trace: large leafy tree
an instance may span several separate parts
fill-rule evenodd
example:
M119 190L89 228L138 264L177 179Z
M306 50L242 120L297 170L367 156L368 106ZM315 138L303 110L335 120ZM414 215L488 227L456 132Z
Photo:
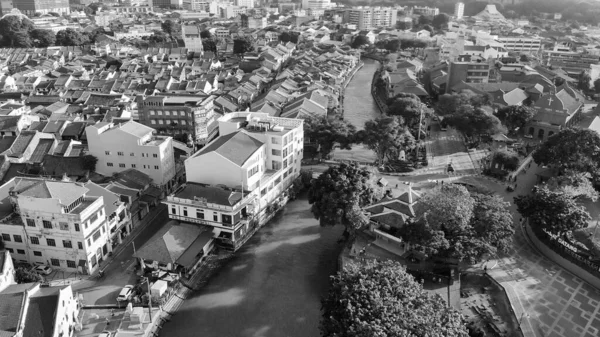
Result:
M429 257L451 258L472 263L476 262L487 256L493 255L499 252L506 253L511 245L514 232L512 217L508 209L508 203L504 202L501 197L487 194L471 193L463 186L450 184L426 193L417 205L418 217L406 223L399 234L405 240L410 243L413 250L418 251Z
M449 21L449 17L448 15L444 13L441 13L433 17L432 24L436 29L440 29L447 28L447 25Z
M24 267L17 267L15 270L15 281L20 284L22 283L26 283L39 282L43 281L43 277L36 273L31 270Z
M405 93L401 93L395 97L390 100L389 105L388 114L396 116L400 116L410 125L418 123L421 116L421 113L424 109L424 105L416 95L412 94Z
M533 153L533 158L539 165L555 166L563 170L571 170L579 172L587 172L597 177L599 172L600 156L600 137L596 131L585 129L576 129L568 128L562 130L548 139L538 150Z
M537 229L544 229L553 234L562 235L577 229L586 228L591 217L582 205L579 205L575 199L570 195L561 191L554 191L546 186L535 186L531 194L514 197L514 201L520 214L529 219L531 225Z
M357 231L368 223L368 217L363 213L362 208L381 199L385 192L377 183L378 177L371 169L354 164L347 164L343 163L338 166L332 166L314 180L308 194L309 202L312 206L311 211L322 226L345 225L344 237L353 237Z
M29 35L34 28L33 24L30 20L15 16L6 16L0 20L0 35L2 38L0 41L1 47L12 47L14 48L31 47L31 40Z
M63 46L79 46L89 41L81 33L71 28L66 28L68 29L62 30L57 32L56 37L56 44Z
M319 153L324 157L328 156L333 151L335 144L339 144L340 148L350 150L352 144L355 140L356 127L345 120L333 119L323 116L312 116L304 120L304 129L305 137L309 138L310 141L319 145Z
M397 158L401 150L406 150L414 148L416 144L415 138L413 136L405 125L401 117L391 116L380 116L374 120L366 121L364 130L358 132L358 137L369 148L375 152L379 163L383 163L389 158Z
M363 265L350 265L331 278L332 284L327 296L322 300L322 308L321 335L325 337L397 336L407 336L423 337L428 336L467 337L468 335L460 313L449 307L438 294L432 295L424 291L421 284L415 281L411 275L407 274L403 266L397 262L391 261L381 262L373 261Z
M217 53L217 44L215 40L211 39L203 39L202 43L203 45L203 50L206 51L210 51L216 53Z
M581 90L585 91L589 91L590 90L590 86L591 78L589 72L585 71L584 71L580 74L578 82L578 88Z
M553 177L548 180L547 184L550 189L554 191L559 191L568 195L575 199L581 199L586 198L595 201L598 199L598 193L589 178L589 174L587 173L568 171L565 174Z
M165 20L165 21L161 23L161 27L162 31L172 37L172 35L178 31L178 25L174 22L171 20Z
M527 124L528 122L532 120L536 113L535 109L525 106L508 106L499 109L496 115L503 123L509 130L513 130L517 128L521 128Z
M453 114L457 112L465 106L475 107L479 107L490 104L491 100L488 94L483 94L479 95L470 90L465 89L458 93L446 94L440 96L436 108L436 112L440 115L444 116Z
M370 44L370 42L368 38L366 36L362 35L357 35L353 40L351 46L353 48L360 48L361 46Z
M56 42L56 37L55 33L51 30L41 29L32 30L30 35L34 45L37 47L44 47L53 46Z
M473 108L467 105L462 105L458 112L448 116L444 120L444 122L470 137L475 136L480 136L484 134L493 134L505 131L499 119L493 115L486 113L482 108Z
M240 54L243 56L245 53L253 51L254 48L252 42L249 38L245 37L239 37L241 38L236 38L234 41L233 50L234 54Z

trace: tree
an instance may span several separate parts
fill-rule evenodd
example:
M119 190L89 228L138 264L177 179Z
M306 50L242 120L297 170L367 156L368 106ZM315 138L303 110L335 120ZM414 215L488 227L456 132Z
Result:
M505 131L499 119L496 117L487 113L483 110L479 108L472 108L471 106L463 105L457 112L444 118L444 122L466 135L470 137L479 137L485 134L493 134L506 132Z
M201 38L204 39L211 39L213 37L210 31L208 30L202 30L200 34Z
M84 155L82 158L82 167L83 169L91 172L95 172L96 168L96 165L98 161L98 158L92 155Z
M535 109L525 106L513 106L504 107L499 109L496 115L503 123L509 130L513 130L524 127L528 122L532 120L536 113Z
M249 38L235 38L234 41L233 50L234 54L240 54L243 56L245 53L253 51L254 49L253 45Z
M289 32L285 31L279 35L279 40L282 42L286 43L291 41L291 34Z
M587 71L583 71L580 75L579 77L578 84L578 88L583 91L589 91L590 89L590 85L591 79L590 75Z
M587 227L591 217L584 207L578 204L575 199L571 196L561 191L552 191L546 186L535 186L531 194L514 197L514 201L520 214L524 217L529 218L530 223L533 228L538 230L543 229L555 235L563 235L571 231Z
M356 232L368 224L368 218L361 208L380 200L384 194L383 190L377 182L379 178L371 169L354 164L347 164L343 163L338 166L331 166L313 182L308 194L308 202L312 205L311 210L316 219L319 220L321 226L343 225L345 229L343 237L350 238L355 236Z
M364 130L358 133L358 137L365 145L376 153L379 164L383 164L388 158L397 158L401 150L407 150L415 147L416 142L413 136L404 124L402 118L394 116L380 116L374 120L366 121Z
M418 19L418 24L423 26L427 25L431 25L432 23L432 18L431 16L421 15Z
M56 44L62 46L79 46L83 44L87 41L82 34L75 30L71 28L66 28L68 29L62 30L57 32L56 37Z
M161 27L162 31L169 35L171 38L173 34L173 33L177 31L176 25L173 21L169 20L165 20L165 21L161 23Z
M56 41L56 37L55 33L51 30L41 29L35 29L31 31L31 39L33 40L33 44L37 47L41 47L42 48L55 45Z
M421 284L408 274L400 263L390 260L383 262L372 261L365 264L351 264L331 278L332 284L327 295L322 301L323 316L320 325L321 335L325 337L386 336L426 336L467 337L468 335L460 314L449 306L438 294L432 295L424 291Z
M422 110L424 109L423 104L417 96L413 94L401 93L392 99L389 105L388 114L401 117L408 123L406 124L412 125L419 122L421 115Z
M492 161L493 165L498 164L505 170L512 171L517 170L519 162L519 158L517 154L513 152L504 149L500 149L495 151L492 155Z
M540 165L557 167L562 170L569 170L577 172L586 172L591 174L596 179L599 174L600 152L600 137L597 132L589 129L579 129L567 128L552 136L537 149L533 154L533 159Z
M43 281L43 277L36 273L31 270L27 269L24 267L18 267L16 268L15 269L15 281L20 284L23 283L30 283L39 282Z
M170 37L165 34L164 32L160 31L154 31L154 34L150 36L148 40L149 42L158 44L161 43L166 43L166 42L170 41Z
M216 53L217 53L217 46L216 42L212 39L203 39L202 43L203 45L203 50L206 51L210 51Z
M319 147L319 152L323 157L327 157L333 150L336 143L340 145L340 148L350 150L355 138L356 129L354 125L345 120L331 119L325 116L319 117L316 116L305 119L304 126L304 130L305 138L309 139L311 143L316 143Z
M364 35L360 35L360 34L354 38L352 42L351 47L357 49L363 46L363 45L367 45L370 44L370 40Z
M0 20L0 35L2 39L0 43L2 47L11 47L15 48L26 47L31 47L31 42L29 36L30 33L34 28L33 24L30 20L15 16L10 15L5 17Z
M459 93L447 94L440 96L436 109L437 113L443 116L453 114L459 110L462 106L467 105L473 107L480 107L484 105L489 104L490 98L486 95L478 95L473 92L469 90L463 90Z
M552 191L558 191L570 196L574 199L585 198L595 201L598 199L598 194L589 178L589 174L585 173L569 171L565 174L553 177L548 180L547 185Z
M479 261L485 257L501 252L506 253L511 246L514 231L512 219L507 203L498 196L479 193L470 193L464 186L449 184L430 191L423 196L417 205L417 218L407 222L399 234L407 242L411 243L411 249L423 253L426 257L451 258L472 263Z
M449 21L449 17L448 15L444 13L441 13L433 17L432 24L436 29L440 29L447 28L447 25Z
M594 86L594 90L596 93L600 93L600 77L595 80L594 80L593 84Z

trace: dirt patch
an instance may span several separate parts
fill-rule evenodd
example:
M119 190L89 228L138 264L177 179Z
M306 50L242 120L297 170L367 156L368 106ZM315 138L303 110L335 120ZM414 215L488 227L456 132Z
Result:
M511 309L510 304L504 291L500 286L493 282L485 274L461 274L461 311L471 331L481 331L478 333L474 333L470 336L484 336L488 337L497 336L523 336L520 330L519 324Z

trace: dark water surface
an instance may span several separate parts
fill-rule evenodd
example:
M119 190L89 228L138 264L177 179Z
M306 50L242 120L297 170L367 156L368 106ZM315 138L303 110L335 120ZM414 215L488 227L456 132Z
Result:
M368 120L378 117L380 114L371 94L371 83L375 72L379 66L379 62L371 59L363 59L364 65L354 76L345 90L344 105L344 119L356 126L359 130L364 128L364 123Z
M329 284L329 275L335 273L337 266L337 257L342 245L337 243L342 233L342 228L321 228L311 214L306 199L290 202L280 214L258 232L217 275L212 278L206 286L186 302L169 323L165 324L160 335L164 337L180 336L217 337L304 337L319 336L320 298L326 294Z

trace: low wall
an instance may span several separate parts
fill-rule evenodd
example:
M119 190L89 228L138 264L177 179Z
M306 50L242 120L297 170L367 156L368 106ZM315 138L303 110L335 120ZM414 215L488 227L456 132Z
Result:
M530 240L539 251L548 258L558 264L565 269L572 273L576 276L584 280L597 288L600 288L600 279L581 267L568 260L553 250L540 240L531 228L528 223L525 226L526 233Z

